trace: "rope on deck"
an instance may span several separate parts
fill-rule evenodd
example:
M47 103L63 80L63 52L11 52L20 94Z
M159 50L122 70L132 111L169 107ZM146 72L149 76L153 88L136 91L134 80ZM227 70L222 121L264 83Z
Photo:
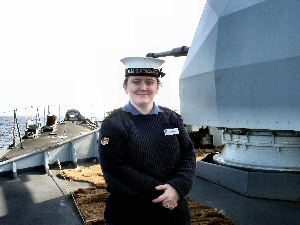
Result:
M82 213L76 200L73 193L70 188L66 179L62 172L61 164L60 163L59 159L56 160L61 173L61 175L64 179L67 186L70 192L71 196L75 203L77 209L84 223L85 225L86 223L86 222L83 215L82 214Z

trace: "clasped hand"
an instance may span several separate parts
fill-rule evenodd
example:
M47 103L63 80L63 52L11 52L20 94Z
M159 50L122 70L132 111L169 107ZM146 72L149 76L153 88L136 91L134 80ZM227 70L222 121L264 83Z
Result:
M162 206L171 210L178 206L177 205L180 198L176 190L169 184L163 184L165 185L160 185L154 188L157 190L163 190L164 192L162 195L158 196L158 198L152 200L153 204L154 203L162 202L161 203Z

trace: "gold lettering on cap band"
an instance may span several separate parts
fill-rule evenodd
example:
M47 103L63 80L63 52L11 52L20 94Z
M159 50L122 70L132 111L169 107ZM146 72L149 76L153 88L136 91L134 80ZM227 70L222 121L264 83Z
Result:
M125 69L125 74L126 78L128 76L137 76L139 75L144 76L142 75L147 76L159 76L159 71L158 69L148 68L127 68L129 69Z

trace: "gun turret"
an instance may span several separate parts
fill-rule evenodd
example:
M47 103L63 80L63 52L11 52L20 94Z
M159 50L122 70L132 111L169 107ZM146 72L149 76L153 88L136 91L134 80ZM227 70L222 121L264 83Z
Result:
M183 56L187 56L187 55L189 48L190 47L184 46L180 47L174 48L170 51L169 51L158 53L149 53L145 56L148 57L156 58L170 56L178 57Z

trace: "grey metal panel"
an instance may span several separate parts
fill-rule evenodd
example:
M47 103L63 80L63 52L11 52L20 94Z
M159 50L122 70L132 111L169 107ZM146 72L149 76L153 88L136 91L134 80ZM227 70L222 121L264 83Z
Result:
M300 201L300 174L294 173L276 173L254 172L249 173L248 192L248 196L251 197L265 198L274 199L289 200L296 201Z
M201 75L204 77L195 76L181 80L180 85L180 96L181 108L180 112L183 118L184 123L188 124L199 125L201 124L205 126L209 125L212 126L218 124L216 93L214 86L214 77L213 73L208 75Z
M281 173L254 171L246 171L238 169L220 165L210 163L202 161L198 161L196 171L196 176L200 177L211 182L236 192L245 196L251 197L283 200L300 201L300 173L295 173L279 172Z
M71 148L71 142L66 142L68 143L65 143L49 150L48 149L49 157L49 164L53 164L56 163L57 159L61 162L72 161Z
M97 132L93 133L93 134L79 138L73 141L75 145L75 147L77 159L82 159L94 157L98 157L98 153L97 140L98 134Z
M181 113L186 124L191 124L209 126L239 128L262 129L293 130L300 130L300 117L297 115L300 110L300 92L296 91L300 86L300 69L300 56L292 61L285 59L275 62L267 62L260 66L265 69L260 69L260 73L255 71L260 65L234 68L214 72L191 77L181 80L180 87ZM284 74L283 65L290 68L289 73L282 79L282 74ZM266 76L264 74L272 74L272 81ZM235 82L241 85L232 86ZM272 73L270 68L275 69Z
M72 141L74 144L77 159L85 159L94 157L98 157L97 140L98 134L99 133L95 132L94 133L90 133L85 135L80 136L76 138L72 139ZM57 162L56 161L58 158L60 162L66 162L71 161L73 160L72 151L71 152L72 147L71 142L67 142L67 143L60 145L55 148L51 150L49 150L49 164L53 164Z
M12 168L12 163L8 163L10 164L1 165L0 168L0 174L5 172L10 171L14 168Z
M227 188L236 192L247 196L248 195L247 191L248 179L248 173L249 172L218 165L205 162L201 161L197 162L196 175L204 179L208 180L221 186Z
M299 115L300 105L298 100L300 97L300 92L294 91L299 89L300 85L300 57L295 58L284 59L236 68L225 69L225 71L217 71L215 78L217 94L218 123L230 127L245 127L253 129L257 128L264 129L293 130L300 130L300 120ZM233 84L240 84L235 86Z
M17 169L23 169L25 168L39 166L44 165L44 156L42 152L37 154L36 154L29 157L24 158L17 161L16 162Z
M184 65L180 78L180 91L181 113L185 123L194 125L239 128L285 130L300 130L300 119L297 114L300 109L299 93L300 81L300 1L282 1L278 0L260 1L227 1L220 4L215 0L210 0L206 5Z

